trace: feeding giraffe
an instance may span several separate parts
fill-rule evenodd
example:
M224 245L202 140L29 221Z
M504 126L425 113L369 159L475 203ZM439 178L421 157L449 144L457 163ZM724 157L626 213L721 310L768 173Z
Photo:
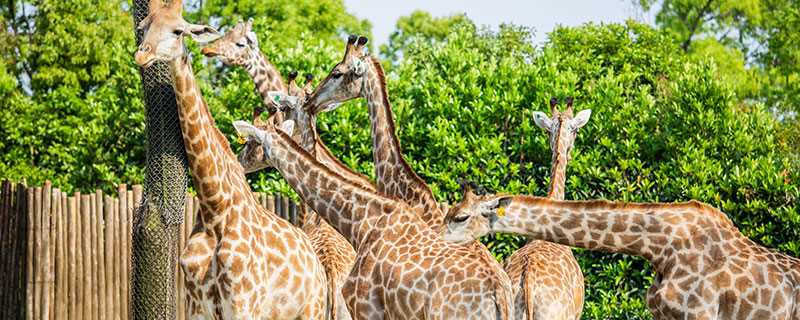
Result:
M508 232L574 247L640 256L648 260L656 272L653 283L647 292L647 304L655 319L800 319L800 260L766 248L745 237L725 214L712 206L696 201L668 204L647 204L601 201L560 201L528 196L477 196L468 194L462 204L465 218L454 219L448 216L449 230L476 236L497 232Z
M584 277L570 247L545 241L532 239L508 258L505 265L505 269L513 285L516 314L518 319L540 320L544 319L563 320L579 320L582 312L584 296ZM587 123L591 114L591 110L583 110L573 118L572 97L567 100L567 110L559 112L556 98L552 98L550 102L552 118L541 112L534 112L534 122L548 133L552 155L550 187L547 198L563 201L565 192L566 172L571 153L578 130Z
M241 134L252 137L263 144L266 158L310 207L346 238L357 251L356 265L347 280L344 291L356 293L346 302L355 319L510 319L513 314L509 285L504 273L499 276L486 262L486 256L472 249L471 245L459 244L445 241L421 219L418 212L403 202L374 191L365 189L343 178L323 165L294 142L290 136L270 125L263 130L238 120L233 125Z
M201 206L198 222L180 257L180 263L186 278L190 317L194 319L204 318L299 319L323 319L329 314L329 307L324 270L304 233L276 215L259 206L245 179L243 169L232 152L226 139L217 128L199 91L183 41L187 35L201 42L218 36L217 31L208 26L191 24L182 19L181 0L164 6L160 0L150 0L149 13L137 27L145 32L143 39L135 55L136 64L145 68L157 61L164 61L170 68L177 100L179 121L193 180Z

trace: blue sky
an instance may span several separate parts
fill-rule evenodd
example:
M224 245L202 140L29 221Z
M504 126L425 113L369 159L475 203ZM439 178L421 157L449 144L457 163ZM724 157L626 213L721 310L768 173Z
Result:
M444 0L344 0L348 11L359 17L368 19L373 25L374 40L377 45L385 43L389 35L394 29L396 21L399 17L407 15L417 9L424 10L435 16L444 16L456 13L464 13L479 25L497 26L504 21L532 27L536 30L536 42L543 41L547 32L551 31L556 25L575 26L591 21L598 22L622 22L630 18L644 22L653 23L652 15L642 12L632 4L632 0L464 0L460 1Z

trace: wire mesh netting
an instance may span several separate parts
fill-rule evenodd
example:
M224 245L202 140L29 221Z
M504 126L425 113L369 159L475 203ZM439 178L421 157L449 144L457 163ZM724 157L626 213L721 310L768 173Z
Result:
M184 203L188 180L186 156L179 124L176 102L168 66L162 62L157 62L147 68L140 68L146 112L147 148L147 164L145 182L145 192L143 200L134 216L133 237L133 265L131 310L135 319L175 319L177 299L184 298L175 296L177 252L178 238L183 217ZM133 8L135 29L137 45L142 41L143 32L135 27L148 15L148 0L135 0Z

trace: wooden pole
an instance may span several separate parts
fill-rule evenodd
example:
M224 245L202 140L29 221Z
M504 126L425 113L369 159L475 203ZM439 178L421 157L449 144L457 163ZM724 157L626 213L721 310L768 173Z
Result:
M94 297L97 289L93 287L94 262L93 264L92 253L93 248L92 241L93 227L92 220L92 195L81 195L81 210L82 248L81 253L83 269L83 282L82 286L83 296L83 319L96 319L95 312L97 306Z
M107 294L106 285L105 244L104 227L103 192L100 190L96 190L94 201L96 201L95 211L96 225L95 223L96 232L97 254L96 258L98 267L97 272L98 302L99 310L98 319L107 319Z
M79 314L78 307L82 299L78 290L78 283L81 281L80 276L80 270L78 268L78 247L79 243L77 240L80 236L78 229L78 206L79 194L75 193L73 196L68 198L67 234L68 250L68 257L69 263L68 268L69 280L68 284L69 288L69 302L68 313L70 319L80 319L82 315Z
M27 192L28 212L28 230L27 234L28 246L26 252L27 267L26 306L26 319L32 320L36 314L35 306L37 293L35 284L36 278L36 268L35 263L37 226L36 199L37 189L41 192L39 188L28 188Z
M118 189L119 203L119 208L118 213L119 225L118 234L120 246L119 255L120 259L119 268L119 282L120 288L119 292L120 310L120 319L127 320L128 318L128 294L128 279L127 268L129 256L127 237L127 230L130 226L127 224L128 206L128 193L126 184L121 184Z
M15 282L17 286L16 297L14 307L14 317L19 319L24 317L25 303L27 299L26 285L28 272L27 263L28 234L27 229L29 224L28 215L30 212L30 207L28 207L28 193L25 184L19 183L16 190L17 196L17 220L16 224L17 234L16 238L17 244L16 250L14 255L17 259L16 268L20 271L15 273Z
M10 317L10 302L8 298L12 294L10 270L7 267L14 258L10 255L10 244L14 241L10 238L11 222L11 186L9 181L3 179L0 191L0 252L4 252L0 256L0 319L4 319Z
M50 276L49 272L52 268L50 262L50 223L51 197L52 191L51 184L47 180L44 187L42 197L41 226L42 251L40 254L41 259L40 268L41 275L39 284L41 287L41 308L40 319L45 320L50 319L50 310L51 306L50 291Z
M106 195L103 198L103 228L104 234L103 238L104 274L105 291L104 294L106 311L105 315L105 319L114 319L114 290L113 285L114 281L113 268L114 259L113 230L113 202L110 196Z
M56 272L55 285L56 308L55 319L67 319L68 294L67 293L68 287L66 279L67 275L67 270L66 265L67 261L66 254L65 222L66 204L65 206L66 199L65 194L59 190L53 194L57 204L56 213L56 218L55 233L56 237L55 248L56 252L55 259Z

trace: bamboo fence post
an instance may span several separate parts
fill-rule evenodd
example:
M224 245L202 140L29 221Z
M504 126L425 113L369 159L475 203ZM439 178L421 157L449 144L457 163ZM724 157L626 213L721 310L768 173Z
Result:
M92 195L81 195L81 208L82 249L81 253L83 269L83 283L82 287L83 295L83 307L84 319L95 319L95 311L96 306L93 292L96 292L93 287L93 276L92 241L92 234L94 229L91 222L92 200Z
M105 292L104 296L106 305L105 319L114 319L114 312L113 285L114 281L113 268L114 255L113 234L113 202L110 196L106 195L103 198L103 214L101 215L103 218L103 240L104 272Z
M120 259L119 270L119 277L118 275L120 290L119 289L120 313L120 319L126 320L128 316L127 310L128 304L127 294L128 290L127 282L128 282L127 266L128 254L126 232L128 227L127 222L127 216L128 204L127 195L128 193L126 184L121 184L118 188L119 204L118 214L119 224L118 234L120 246L119 255Z
M35 241L37 215L36 214L36 198L37 188L31 188L33 187L27 189L28 214L27 233L28 246L26 252L27 271L26 280L27 284L26 289L26 319L30 320L34 319L35 311L36 293L35 279L36 272L34 255L35 253L36 239Z
M66 290L68 290L66 279L66 272L65 243L66 245L64 228L65 224L65 219L64 214L66 210L64 204L65 198L63 197L64 193L57 189L53 197L56 202L55 218L55 257L55 288L55 310L54 319L67 319L67 297Z
M98 304L99 308L98 319L107 319L107 311L106 296L107 298L106 285L105 250L105 245L103 213L103 195L102 191L98 189L95 193L95 211L94 216L96 220L95 227L96 231L95 236L97 246L96 253L97 266L96 273L97 271Z
M9 181L3 179L2 184L2 189L0 189L0 252L5 253L0 256L0 319L8 318L10 312L7 300L12 291L11 285L11 278L7 268L7 260L10 261L14 258L6 253L10 252L9 245L12 241L9 234L11 222L11 204L10 197L11 189Z
M84 242L85 244L83 233L84 227L82 209L83 211L82 197L83 197L79 191L74 194L75 202L75 246L73 250L75 250L76 268L76 294L75 298L76 310L76 319L85 319L84 317L87 301L85 298L84 287L85 276L84 265Z
M80 319L81 315L79 314L78 307L82 298L78 290L78 284L80 280L80 271L78 268L77 253L79 249L77 239L80 235L78 229L77 215L79 195L80 194L76 193L68 199L68 223L67 234L68 238L69 280L69 306L68 313L70 319Z
M125 229L124 227L126 247L125 257L126 261L124 266L125 278L125 292L126 296L124 297L126 314L125 312L125 318L129 320L132 316L131 309L131 281L132 273L131 275L132 261L132 219L135 206L133 192L133 190L127 190L127 207L125 219Z
M95 192L90 195L91 208L90 217L91 221L90 225L91 231L91 251L90 255L92 262L92 277L91 281L92 291L92 311L93 319L97 320L101 319L104 314L104 310L101 305L100 284L100 267L98 257L99 253L98 234L98 224L99 226L98 215L97 196Z
M26 289L27 276L28 272L27 263L28 234L27 229L29 224L28 215L30 212L30 208L28 205L28 195L27 188L23 182L17 185L17 238L17 246L15 250L15 255L17 259L16 267L19 271L15 273L15 284L17 285L16 302L13 306L15 311L14 314L16 318L23 318L24 304L27 298Z
M41 287L41 308L40 319L45 320L50 319L50 310L51 306L50 299L50 279L49 271L51 270L50 263L50 221L51 199L52 190L48 180L44 187L42 197L42 205L40 229L40 234L42 241L42 251L40 255L41 259L40 268L41 275L39 284Z

